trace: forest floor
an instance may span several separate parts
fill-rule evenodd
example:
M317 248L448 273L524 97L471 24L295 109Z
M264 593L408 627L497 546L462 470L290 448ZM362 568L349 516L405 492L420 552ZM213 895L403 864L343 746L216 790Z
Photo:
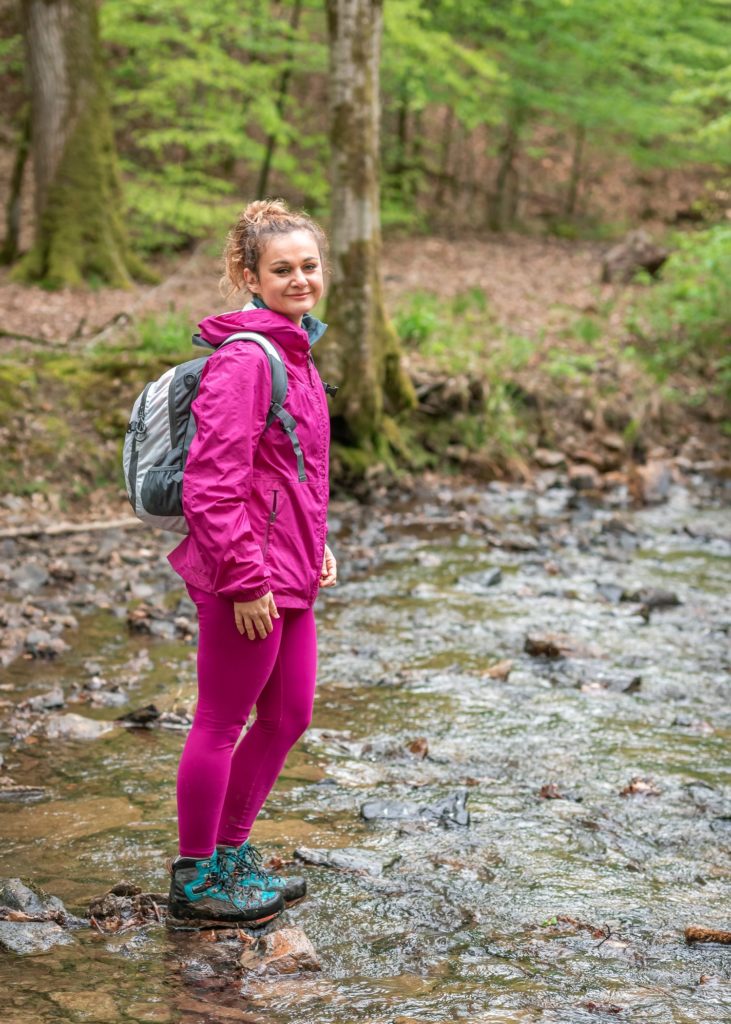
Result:
M629 310L648 285L600 284L602 259L607 243L507 235L456 240L428 237L391 238L384 246L384 277L387 306L405 340L405 358L421 402L405 429L411 444L426 454L414 467L487 478L529 480L536 469L552 469L581 488L599 490L622 483L644 495L648 483L636 465L647 466L653 482L696 469L727 472L731 441L722 428L728 413L699 374L677 374L661 381L636 354L626 324ZM51 292L10 283L6 271L0 277L0 438L6 457L0 476L0 519L16 523L31 515L126 513L126 500L118 478L119 444L132 400L163 359L169 364L187 357L186 330L210 312L236 306L241 296L223 299L218 289L220 255L212 243L201 243L193 253L159 264L160 284L124 291L99 287ZM142 331L163 334L171 325L177 334L175 351L166 342L143 359Z

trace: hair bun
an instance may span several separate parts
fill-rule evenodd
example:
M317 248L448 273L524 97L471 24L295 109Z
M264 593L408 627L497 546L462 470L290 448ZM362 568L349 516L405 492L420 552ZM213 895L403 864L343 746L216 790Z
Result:
M265 200L257 200L248 204L243 214L244 221L250 224L262 225L268 221L277 220L283 218L287 218L292 215L283 199L267 199Z

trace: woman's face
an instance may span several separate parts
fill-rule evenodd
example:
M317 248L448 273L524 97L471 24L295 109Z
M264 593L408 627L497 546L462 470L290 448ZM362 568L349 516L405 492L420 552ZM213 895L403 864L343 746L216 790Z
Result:
M261 255L257 274L244 267L244 279L251 293L260 296L270 309L280 313L299 325L303 315L311 310L318 302L324 292L324 275L317 243L311 232L303 228L286 234L272 236Z

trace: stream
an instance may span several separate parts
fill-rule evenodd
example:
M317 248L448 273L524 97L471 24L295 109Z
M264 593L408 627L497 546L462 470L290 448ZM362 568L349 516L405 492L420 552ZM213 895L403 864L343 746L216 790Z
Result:
M313 726L292 753L252 837L267 855L310 859L284 870L307 875L310 896L275 923L301 927L316 948L322 970L276 977L242 970L240 942L167 931L155 921L114 935L80 927L47 951L24 956L0 950L4 1024L59 1024L63 1022L249 1022L253 1024L391 1024L471 1022L581 1024L605 1019L648 1024L727 1024L731 1019L731 946L685 942L688 925L731 930L731 706L729 701L731 542L727 487L698 478L674 485L665 504L633 510L621 490L598 502L547 476L534 487L428 482L364 506L334 501L329 525L341 581L318 599L320 667ZM172 540L140 529L5 543L5 596L63 640L51 652L33 637L2 672L1 774L10 780L0 792L0 876L31 879L77 914L122 878L153 892L167 892L166 858L175 854L175 771L196 689L193 607L164 559ZM167 713L172 728L111 728L96 739L74 740L47 724L70 713L107 723L148 703ZM22 576L29 561L40 566L35 582ZM39 698L56 691L55 708Z

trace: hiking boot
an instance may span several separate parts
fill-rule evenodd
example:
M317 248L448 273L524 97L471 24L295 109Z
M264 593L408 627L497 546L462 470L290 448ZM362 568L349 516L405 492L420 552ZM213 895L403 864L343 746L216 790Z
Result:
M262 854L246 840L242 845L237 847L217 845L217 853L222 871L228 873L236 885L248 891L254 890L275 892L280 893L286 905L290 905L304 898L307 888L305 879L299 876L283 877L265 871L262 866Z
M227 871L222 870L216 851L210 858L202 859L178 857L170 864L171 877L167 923L172 928L191 927L195 928L218 927L242 923L262 924L277 916L284 907L281 893L260 887L243 889L235 886Z

